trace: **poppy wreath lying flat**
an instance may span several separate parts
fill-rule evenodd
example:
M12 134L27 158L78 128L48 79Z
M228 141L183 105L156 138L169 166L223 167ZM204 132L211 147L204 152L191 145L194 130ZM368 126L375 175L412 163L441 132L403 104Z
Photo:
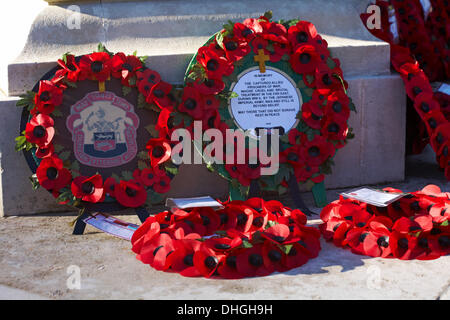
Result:
M232 116L229 107L231 100L239 96L230 89L242 74L258 67L257 59L259 55L265 56L267 68L281 74L292 83L299 94L298 112L292 116L294 126L289 130L280 130L280 169L276 175L261 175L262 164L258 160L256 164L250 164L250 147L246 144L245 164L223 164L213 163L207 166L211 171L215 171L230 182L230 187L238 189L245 199L252 180L257 180L261 189L270 191L283 192L291 175L294 175L297 181L312 186L324 180L324 174L330 174L336 150L342 148L353 136L352 129L347 126L350 112L356 109L347 94L347 84L344 80L339 60L331 57L325 40L318 34L314 25L306 21L294 20L279 23L271 21L271 12L257 19L247 19L240 23L229 22L203 46L198 51L192 60L186 72L185 85L181 103L176 110L180 113L176 116L185 119L202 121L204 131L210 128L219 129L224 134L226 129L236 129L240 127ZM224 154L236 148L236 144L224 148Z
M157 72L146 67L144 63L146 58L120 53L112 54L101 43L97 52L77 57L67 53L58 62L58 66L52 70L30 91L16 104L24 109L24 117L28 120L21 136L16 138L16 151L23 150L34 173L30 178L34 189L41 186L50 191L59 203L77 206L83 202L88 203L118 202L122 207L138 207L153 203L158 203L169 190L172 177L177 173L177 168L170 160L171 146L168 122L175 101L171 94L172 86L162 80ZM121 133L127 142L125 154L111 158L119 164L108 164L109 158L95 158L93 155L117 151ZM94 146L76 140L79 136L84 137L88 131L74 130L85 126L94 133ZM83 110L96 106L94 101L101 101L102 105L87 117L82 115ZM145 151L139 151L136 142L140 135L150 137L147 142L143 140L141 144ZM151 115L157 124L143 125L142 120ZM111 120L111 105L120 113L116 120ZM105 86L115 88L116 92L106 91ZM94 150L86 157L88 146ZM87 163L81 162L91 158L97 160ZM96 169L105 169L105 172L96 173ZM123 169L127 162L134 164ZM97 116L97 122L89 121ZM79 93L85 98L78 100ZM105 106L105 100L112 102ZM143 114L140 122L138 114ZM67 115L66 119L57 119ZM82 147L75 151L80 143ZM74 127L78 120L78 128ZM72 130L73 138L69 138ZM62 140L66 145L59 144ZM119 167L118 172L113 167ZM124 129L119 131L121 125Z
M304 265L309 259L317 257L320 250L320 232L316 228L305 226L307 218L300 210L287 208L277 201L265 201L260 198L252 198L244 202L237 200L223 203L224 208L216 211L211 208L194 208L186 211L177 209L173 213L166 211L150 217L136 230L131 239L132 249L137 255L137 259L158 270L179 273L184 276L193 277L201 276L233 279L267 275L275 271L284 271Z
M450 124L448 114L450 97L443 93L434 93L428 78L435 80L447 80L450 74L449 51L448 46L442 44L443 35L441 33L447 34L446 39L448 39L448 17L444 5L438 1L433 2L433 9L429 17L430 21L440 20L447 28L438 27L440 37L435 34L431 37L425 28L420 4L407 1L396 1L391 1L395 9L395 14L399 23L401 43L397 44L390 30L388 2L382 1L375 1L382 10L382 29L368 29L373 35L389 43L391 50L391 62L393 66L403 79L407 95L412 101L414 108L424 125L418 125L414 133L420 133L415 144L415 150L420 153L426 145L428 140L435 153L439 167L445 169L445 177L450 181ZM361 18L366 27L370 14L361 14ZM434 10L438 8L443 10Z
M341 198L331 203L322 210L321 219L325 222L319 226L325 239L332 242L339 247L350 248L353 253L375 257L394 258L405 260L415 259L426 260L436 259L450 253L450 193L442 193L438 186L429 185L420 191L414 192L407 195L386 207L378 207L350 199ZM398 189L385 188L385 192L402 192Z

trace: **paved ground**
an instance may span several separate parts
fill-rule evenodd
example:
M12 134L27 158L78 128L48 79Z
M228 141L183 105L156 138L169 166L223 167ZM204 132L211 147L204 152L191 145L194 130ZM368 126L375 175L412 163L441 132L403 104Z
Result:
M128 242L100 232L88 226L84 236L72 236L70 223L74 216L53 214L48 216L10 217L0 219L0 299L37 299L41 298L60 299L450 299L450 255L433 261L399 261L359 256L322 241L322 250L319 256L300 268L262 278L238 280L216 280L184 278L176 274L158 272L136 260ZM428 154L408 158L407 165L408 178L403 182L389 185L408 191L417 190L429 183L433 183L448 191L450 187ZM68 289L73 273L68 272L68 268L74 265L79 267L81 276L80 289ZM328 190L328 201L334 200L342 190ZM137 216L119 216L125 220L138 223ZM307 203L312 203L312 196L306 193ZM316 225L319 221L316 215L310 223ZM289 199L282 199L288 205Z

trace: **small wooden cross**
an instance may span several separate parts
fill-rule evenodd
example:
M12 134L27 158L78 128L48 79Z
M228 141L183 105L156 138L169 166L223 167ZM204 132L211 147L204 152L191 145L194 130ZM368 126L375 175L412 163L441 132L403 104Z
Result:
M270 60L270 58L269 56L265 54L263 49L258 49L258 55L255 55L254 57L254 61L259 63L260 74L261 73L265 73L266 69L265 64L265 62Z

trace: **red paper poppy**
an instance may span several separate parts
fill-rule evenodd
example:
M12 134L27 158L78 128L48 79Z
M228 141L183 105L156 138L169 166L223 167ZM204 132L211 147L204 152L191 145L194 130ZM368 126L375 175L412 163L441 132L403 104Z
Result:
M343 90L337 90L327 97L327 103L325 107L325 114L334 117L332 118L340 117L346 121L347 121L350 115L349 101L348 97Z
M203 243L200 247L200 249L196 251L193 258L195 267L203 276L207 277L211 277L215 272L220 263L224 258L224 256L216 253L216 252Z
M165 270L167 257L170 253L174 251L175 247L172 238L168 234L164 233L160 233L155 236L149 243L148 245L144 245L137 256L137 259L141 261L150 265L157 270Z
M302 120L310 127L314 129L321 129L321 120L324 114L317 101L311 100L310 101L303 104L301 112L302 116Z
M130 181L125 181L121 180L120 183L115 186L114 193L116 200L122 205L126 207L136 208L144 205L147 199L147 193L145 189L141 186L132 180Z
M63 168L63 164L62 160L53 156L42 159L36 171L36 175L40 185L48 190L58 191L69 184L72 178L71 174L69 170L65 168Z
M82 72L86 73L90 79L99 81L100 82L104 82L110 77L112 65L112 60L108 53L104 52L94 52L94 53L87 55L82 56L79 63L79 67L81 68Z
M104 189L105 195L108 195L112 197L115 197L115 193L114 191L116 187L117 183L116 179L112 177L108 177L104 182Z
M202 94L207 95L215 95L219 93L224 90L225 86L224 82L219 78L214 78L211 77L207 78L202 81L199 79L193 83L194 87Z
M124 53L120 52L114 55L111 61L112 71L113 76L122 80L121 83L126 86L132 86L129 82L130 79L135 76L137 71L142 68L142 64L138 57L134 55L128 55L127 57Z
M165 172L162 170L157 166L156 166L152 168L145 168L141 171L140 175L140 179L144 185L144 186L148 187L153 185L159 182L164 175L165 177Z
M75 197L85 201L94 203L103 201L104 197L105 197L104 193L103 182L102 176L98 174L90 177L80 176L74 178L71 185L71 189L72 193Z
M285 27L281 24L275 23L276 22L271 22L261 21L260 23L263 29L262 36L264 39L273 41L274 42L286 44L289 42L287 38L287 31Z
M136 72L137 80L137 86L140 92L147 98L150 94L151 89L162 80L158 72L155 71L150 69L146 69L143 71L138 71Z
M53 128L54 123L53 119L49 116L44 114L38 114L33 116L31 120L27 123L25 131L25 137L28 142L33 143L37 145L41 148L47 147L51 142L55 133L54 126Z
M80 68L73 55L66 55L66 62L65 62L61 59L57 60L58 65L62 68L63 74L67 76L67 80L71 82L75 82L83 80L85 80L86 76L86 75L82 73Z
M288 226L284 224L277 224L267 229L263 232L261 233L262 237L263 237L275 243L280 245L284 243L290 235L290 231Z
M305 141L304 146L301 151L301 159L306 162L310 166L318 166L325 162L328 158L334 156L335 150L332 144L326 140L326 138L322 136L316 135L312 141Z
M299 243L293 243L291 249L290 249L288 254L284 255L282 263L286 268L291 269L299 267L304 264L308 261L308 255L304 250L304 246Z
M158 107L162 109L167 108L172 110L174 105L174 99L172 95L171 96L172 85L166 82L161 81L151 87L150 92L146 99L147 102L150 103L154 102Z
M204 103L203 98L199 91L195 88L190 86L186 86L183 91L183 96L182 94L181 102L178 107L178 111L187 113L195 119L201 119L204 113L205 106Z
M417 258L414 254L414 250L418 243L418 238L408 234L396 232L395 231L391 233L389 242L390 248L394 257L403 260L407 260Z
M150 163L153 168L165 162L170 159L171 153L171 147L167 139L163 138L152 138L147 142L146 146L150 159Z
M194 265L194 261L193 258L196 251L199 250L202 243L194 239L184 239L180 240L174 240L174 252L169 255L166 260L166 270L170 266L173 271L178 272L182 275L188 277L195 277L201 275L201 274Z
M231 74L234 69L234 65L229 61L225 58L220 56L214 51L209 48L210 47L204 46L206 47L201 47L198 51L197 57L197 61L203 66L206 72L208 78L219 78L223 76L227 76Z
M270 270L267 269L264 264L264 260L263 256L262 245L258 244L250 248L244 251L244 252L237 256L236 263L236 268L240 274L244 275L245 277L264 276L270 273Z
M330 140L338 141L342 141L346 139L348 132L348 128L347 121L340 117L333 118L332 116L327 116L322 119L322 125L321 132L322 136L326 137ZM335 146L338 148L344 146L339 144Z
M307 21L299 21L295 26L291 26L288 30L288 40L292 45L294 49L298 46L305 44L315 45L320 38L314 25Z
M161 193L165 193L169 191L170 189L170 185L171 179L166 175L162 176L161 176L159 181L154 184L153 183L153 188L156 192Z
M44 147L37 147L35 154L37 158L43 159L44 158L52 156L54 153L54 147L52 143L51 143Z
M225 38L223 42L225 53L226 59L231 62L235 62L241 59L250 53L251 49L247 41L243 41L236 37L232 37L234 38Z
M305 74L314 73L316 67L321 60L314 46L308 45L302 45L297 47L291 57L290 61L292 69L296 72L300 74Z
M50 81L46 80L41 80L39 83L39 90L35 96L35 107L37 111L43 114L48 114L52 113L57 106L61 105L63 98L63 93L62 89L57 86Z
M244 41L248 42L255 38L256 34L260 33L264 30L263 29L260 23L257 19L247 19L242 23L235 23L233 27L233 33L236 38L242 41Z

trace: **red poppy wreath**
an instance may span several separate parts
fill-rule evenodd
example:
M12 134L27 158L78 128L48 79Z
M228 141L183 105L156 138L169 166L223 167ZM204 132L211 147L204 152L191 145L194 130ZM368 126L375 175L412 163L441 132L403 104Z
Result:
M336 150L342 148L353 135L352 129L347 126L350 112L356 109L347 94L347 84L344 80L339 60L331 57L326 42L317 32L313 24L298 20L272 22L270 12L257 19L247 19L241 23L230 22L197 51L186 72L185 85L180 104L176 109L177 116L185 119L202 121L202 131L212 128L219 129L225 135L227 129L257 130L262 129L280 129L279 169L276 175L262 175L261 170L265 165L258 159L255 164L250 164L249 143L246 144L245 164L230 164L208 163L208 168L218 173L230 182L230 193L233 199L246 198L252 180L257 180L261 189L283 193L290 177L295 176L297 182L306 184L310 187L322 183L325 174L330 174ZM252 88L246 85L258 77L271 82L265 93L261 93L263 86ZM224 149L224 155L236 149L236 144L228 142ZM244 113L239 109L241 105L245 105L249 100L253 101ZM272 123L267 126L270 117ZM288 97L286 101L278 100ZM289 90L289 95L283 96ZM265 115L260 117L256 113Z
M429 185L420 191L410 193L386 207L377 207L351 199L340 198L324 208L321 213L321 219L325 222L319 226L325 239L332 242L339 247L350 248L352 252L362 255L387 258L430 260L435 259L450 253L450 194L442 192L437 186ZM385 188L384 191L388 192L401 193L401 191L393 188Z
M150 217L135 231L131 240L133 250L137 255L137 259L160 271L175 272L188 277L206 277L236 279L245 277L264 276L276 271L284 271L304 265L309 259L317 257L320 250L320 233L317 228L305 226L307 218L300 210L287 208L277 201L265 201L260 198L252 198L246 201L232 201L223 203L224 208L216 211L209 207L186 210L177 209L173 213L166 211Z
M391 62L393 66L403 79L407 95L410 99L416 112L411 119L414 120L420 117L422 123L417 123L410 132L417 138L413 145L413 151L419 154L429 142L435 152L437 161L440 168L444 169L446 178L450 181L450 124L449 120L450 96L439 92L434 93L429 81L448 80L450 75L449 50L448 46L449 30L449 23L448 6L442 1L432 1L432 12L424 12L421 4L417 2L393 0L389 2L376 0L376 4L381 8L382 18L381 29L368 29L373 35L390 44L391 52ZM366 26L371 14L361 14L361 19ZM395 17L395 21L391 20L388 16ZM391 31L397 29L399 33Z
M77 57L67 53L58 62L58 66L52 70L16 104L23 109L21 136L16 138L16 151L23 150L34 175L30 177L34 188L41 186L50 191L59 203L77 206L81 204L118 203L120 208L127 207L135 208L159 202L170 189L171 178L177 173L177 167L171 163L170 120L170 115L174 105L171 85L163 81L157 72L146 67L144 63L146 58L120 53L113 54L100 44L97 52ZM149 126L142 122L149 121Z

